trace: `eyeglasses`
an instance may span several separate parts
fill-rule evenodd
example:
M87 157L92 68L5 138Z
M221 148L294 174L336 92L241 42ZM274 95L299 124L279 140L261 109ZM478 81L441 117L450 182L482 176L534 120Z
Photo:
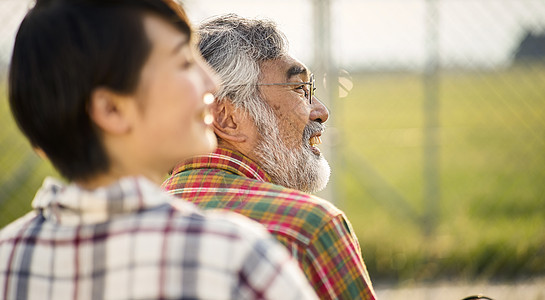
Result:
M309 104L312 104L312 98L314 97L316 88L314 74L311 74L309 79L311 80L308 82L297 82L275 83L261 83L256 85L261 86L288 86L305 85L309 85L308 89L304 89L305 96L309 102Z

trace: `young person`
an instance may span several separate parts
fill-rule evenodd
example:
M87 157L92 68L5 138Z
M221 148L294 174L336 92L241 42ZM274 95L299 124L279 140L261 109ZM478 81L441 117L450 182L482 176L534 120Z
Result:
M314 299L315 295L295 261L260 225L239 215L223 213L203 213L191 204L169 197L157 185L174 163L184 158L213 151L215 144L204 99L217 89L215 80L192 46L189 23L182 9L171 0L38 0L21 23L15 42L9 77L10 107L17 123L32 145L46 156L69 182L65 184L57 180L47 178L32 203L34 210L0 230L0 299Z

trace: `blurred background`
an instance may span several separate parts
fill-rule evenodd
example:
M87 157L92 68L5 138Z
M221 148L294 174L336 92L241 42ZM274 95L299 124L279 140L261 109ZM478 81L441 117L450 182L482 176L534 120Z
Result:
M481 292L496 299L545 299L545 0L263 0L185 0L184 5L190 18L196 23L214 15L228 13L274 20L287 35L292 55L308 65L315 73L319 82L317 95L330 108L331 116L322 147L332 167L332 180L321 196L333 202L346 212L358 236L369 272L381 299L457 299ZM56 175L52 167L33 153L13 122L7 102L6 77L15 31L32 2L25 0L0 0L0 183L0 228L30 210L30 202L45 176Z

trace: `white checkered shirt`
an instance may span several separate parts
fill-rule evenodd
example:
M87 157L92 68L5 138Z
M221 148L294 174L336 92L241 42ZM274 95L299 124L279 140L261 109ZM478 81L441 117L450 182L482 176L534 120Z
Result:
M203 213L191 204L170 197L155 185L143 178L125 178L108 187L86 192L74 184L64 185L48 177L32 202L35 210L0 230L0 299L229 299L317 299L300 269L284 248L275 242L262 227L242 216L220 212Z

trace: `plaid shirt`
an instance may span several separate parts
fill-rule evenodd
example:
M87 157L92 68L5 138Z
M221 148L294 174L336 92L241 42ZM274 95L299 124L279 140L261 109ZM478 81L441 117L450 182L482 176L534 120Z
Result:
M361 253L360 246L348 220L342 212L329 202L314 196L270 183L271 179L262 169L242 154L223 149L218 149L208 156L200 156L179 165L173 171L173 175L162 184L172 194L195 203L202 208L217 208L226 209L242 214L255 220L262 224L282 243L287 247L293 257L297 259L315 290L322 299L376 299Z
M316 299L315 294L297 265L287 252L258 224L235 214L215 212L203 213L192 204L172 198L155 185L143 178L125 178L110 186L90 191L84 191L73 184L65 186L51 179L46 180L33 202L35 210L0 231L0 299L221 299Z

